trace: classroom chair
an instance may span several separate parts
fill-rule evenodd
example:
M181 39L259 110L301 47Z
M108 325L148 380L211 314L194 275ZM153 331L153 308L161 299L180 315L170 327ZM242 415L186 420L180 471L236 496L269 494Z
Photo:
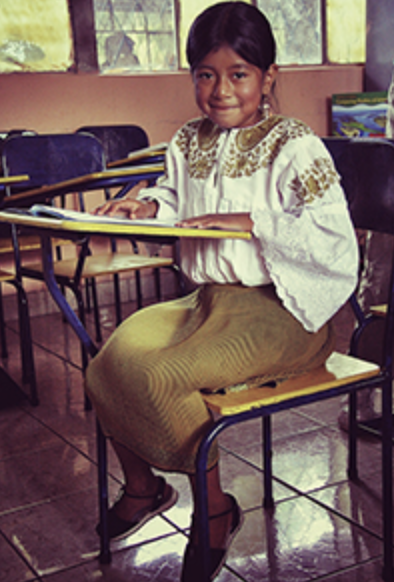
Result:
M118 161L126 159L130 153L149 147L149 139L144 129L137 125L95 125L83 126L76 130L77 133L88 134L95 136L103 146L107 167L109 167ZM141 270L145 268L152 268L154 277L156 300L161 301L161 291L160 268L164 267L175 270L176 267L172 258L167 258L166 262L157 256L161 247L147 247L148 249L153 248L154 256L146 257L140 268L135 268L135 283L137 306L139 310L142 306ZM123 271L122 264L128 265L129 255L117 250L116 240L111 239L111 251L116 259L116 265L113 270L113 278L116 319L117 325L122 321L120 295L120 285L119 274ZM116 193L116 197L124 196L139 181L137 177L135 181L131 182ZM140 253L140 248L137 242L130 240L135 255ZM87 298L89 298L89 285L94 293L95 285L93 278L87 285ZM111 196L110 189L105 189L105 194L107 201ZM96 340L101 341L100 329L96 329Z
M76 129L77 133L88 133L95 136L99 140L103 147L107 164L123 159L127 158L129 153L145 148L149 146L149 141L148 136L144 129L137 125L128 124L124 125L86 125Z
M198 519L202 572L201 582L209 582L209 526L207 500L208 496L206 478L208 455L213 441L228 427L257 418L262 418L264 499L262 504L264 509L273 509L271 415L277 412L348 394L350 402L348 444L348 477L353 480L357 478L357 439L356 406L357 391L364 388L380 388L382 392L382 465L383 570L382 577L385 582L394 580L393 560L392 439L392 361L394 337L394 281L392 277L385 323L385 333L379 363L375 363L371 357L361 358L363 338L370 325L371 317L362 313L353 295L350 300L357 322L348 354L334 352L323 366L304 375L254 389L236 390L228 389L223 393L203 394L203 400L215 419L212 426L203 437L196 460L196 468ZM386 139L332 139L323 140L332 154L346 194L355 228L394 233L394 145ZM106 524L107 497L105 440L98 425L100 517L101 523ZM107 564L111 558L108 536L104 528L101 538L100 561Z
M14 279L14 274L8 272L9 264L9 258L14 254L14 247L11 232L10 225L0 224L0 260L3 259L7 264L5 269L2 268L1 271L5 278L3 281L7 281L7 274L11 275L11 279ZM36 251L40 249L40 241L39 237L32 235L19 236L19 244L20 252L27 255L29 251ZM7 346L5 333L2 337L2 354L3 354L7 354ZM0 325L3 330L4 322L0 315ZM0 285L0 302L2 302L2 290ZM27 302L27 296L23 300ZM7 357L6 355L2 357Z
M262 418L263 438L264 497L263 508L272 508L274 504L272 489L272 461L271 414L281 411L345 394L349 394L349 446L348 473L349 479L357 479L357 427L356 423L357 391L364 388L380 388L382 393L382 498L383 536L383 580L390 581L394 579L392 548L393 536L392 471L392 361L394 334L394 282L392 282L389 294L384 340L379 363L372 362L372 358L361 359L359 351L363 338L372 322L372 316L364 315L358 307L355 297L351 298L357 322L352 338L349 355L334 352L328 359L325 365L303 376L278 382L274 389L270 386L249 390L203 395L206 405L218 418L202 440L196 463L196 471L199 518L198 526L203 572L202 582L209 581L209 530L206 477L208 453L213 442L223 430L230 426L256 418ZM324 140L333 157L347 197L353 222L356 228L394 233L394 145L383 139L328 139Z
M105 171L106 163L102 146L94 136L86 133L56 134L24 137L20 136L12 138L4 147L3 160L9 175L23 170L31 176L28 186L32 188L42 184L54 184L84 175ZM162 257L149 257L131 253L116 253L110 252L90 254L89 241L84 241L78 261L71 259L58 260L55 265L55 272L62 285L70 287L76 297L81 313L84 310L79 288L80 279L90 279L103 275L169 266L173 264L172 258ZM30 276L42 279L42 264L33 264L24 269L25 276ZM95 297L93 303L95 311L96 332L99 333L99 320L97 300ZM118 324L121 319L120 312L117 319ZM120 296L117 300L120 309Z
M35 406L39 404L37 389L34 360L33 347L31 333L29 313L27 297L26 293L17 274L11 272L0 268L0 331L1 353L2 360L8 358L8 351L6 339L6 333L2 293L1 289L3 282L12 285L16 290L17 294L18 316L22 370L22 382L29 385L30 389L29 399L31 404Z
M33 352L27 295L24 290L20 278L8 269L12 267L9 260L13 255L14 249L12 231L9 225L0 224L0 259L6 262L6 268L0 268L0 327L1 355L4 359L8 358L8 353L3 305L2 283L10 284L16 289L18 301L18 315L20 335L20 343L22 366L22 382L30 385L30 404L35 405L39 404L38 400ZM2 153L5 142L11 137L17 135L35 135L36 131L24 129L13 129L0 132L0 175L5 176L1 162ZM32 235L19 237L19 246L21 254L40 249L40 242L39 237ZM6 193L5 185L0 183L0 205Z
M105 167L104 155L101 144L92 136L76 136L72 134L50 134L48 135L15 135L6 140L3 145L2 160L4 175L9 176L26 174L30 177L27 183L19 184L6 187L6 198L11 200L18 194L44 186L62 182L88 174L102 171ZM69 288L75 297L79 316L85 323L85 312L83 298L80 289L80 282L85 256L89 253L88 239L79 240L79 256L73 273L71 277L58 276L59 283L65 288ZM21 253L19 235L16 228L12 226L15 266L17 277L22 285L22 277L43 280L42 262L25 262ZM83 369L87 364L87 357L85 351L81 346ZM47 198L44 202L51 204L53 199ZM23 204L28 207L32 204L27 200ZM85 406L89 407L87 399Z

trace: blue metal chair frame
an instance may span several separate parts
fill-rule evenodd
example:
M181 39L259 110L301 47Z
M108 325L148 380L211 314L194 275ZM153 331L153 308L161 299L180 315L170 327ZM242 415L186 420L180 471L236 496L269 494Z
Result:
M69 134L50 134L46 135L14 135L3 142L2 163L5 176L17 175L22 173L29 175L30 180L20 185L6 187L7 196L3 201L3 206L16 204L14 196L33 189L80 177L86 174L101 172L105 169L105 161L102 146L93 136ZM64 278L58 279L61 285L70 289L74 295L77 303L79 316L82 322L85 323L85 309L82 295L80 289L80 279L85 257L88 252L88 239L81 241L81 251L74 279ZM23 276L43 281L43 273L30 269L22 264L19 248L17 230L15 226L11 226L14 249L16 276L21 288ZM87 356L83 346L81 352L83 370L87 364ZM70 190L66 186L64 191L57 192L56 195L69 194ZM33 200L28 198L27 205L31 205ZM91 407L86 399L86 409Z
M98 353L98 349L86 330L84 323L80 320L72 309L59 288L54 272L51 239L57 233L50 233L47 231L40 232L41 239L42 257L45 282L50 293L83 345L86 352L92 358ZM96 423L96 441L98 461L98 485L99 511L100 521L103 526L100 538L100 548L99 559L101 564L109 564L111 560L110 541L108 533L108 501L107 452L106 438L103 433L98 420ZM176 242L176 238L172 237L168 237L161 239L164 244L172 244ZM147 242L154 240L146 237Z
M108 167L120 160L126 159L130 153L143 149L149 146L149 142L148 135L142 127L132 124L125 124L123 125L105 125L83 126L78 129L76 133L92 135L100 142L103 148L107 166ZM115 303L116 317L117 326L122 322L120 294L120 285L119 274L115 273L113 276ZM139 310L142 306L142 292L140 270L135 270L135 276L137 307ZM120 198L125 195L136 183L145 178L142 174L135 181L126 183L116 194L115 198ZM159 269L155 268L154 273L156 296L158 300L161 300L161 285ZM93 305L95 305L95 283L93 279L91 282L87 282L87 305L89 305L89 288L91 288L93 297ZM150 157L148 162L151 164L164 162L164 156ZM96 328L96 341L101 342L101 333L98 325ZM138 246L135 241L131 241L134 253L139 254ZM153 176L149 176L149 182L155 182L161 173ZM116 252L116 242L113 238L111 241L112 252ZM110 198L110 187L106 187L105 192L107 200Z
M27 296L21 282L20 278L18 275L5 281L14 286L17 292L17 299L21 356L22 364L22 382L28 384L30 388L30 396L29 394L30 403L34 406L39 405L39 400L38 396L34 361L29 313ZM0 322L1 358L8 358L8 353L6 341L3 305L1 290L1 282L0 285Z
M218 419L202 441L199 449L196 466L199 540L201 540L204 575L202 582L209 580L209 527L207 505L206 468L209 449L216 437L229 426L258 417L262 417L264 437L263 447L265 496L263 504L265 508L272 508L274 502L272 493L271 438L270 416L276 412L348 393L351 401L349 441L349 479L357 478L356 451L356 392L367 387L380 387L382 391L382 452L383 564L382 578L387 582L394 580L393 553L392 446L392 358L394 338L394 280L392 280L388 305L383 363L380 373L370 379L339 386L314 395L303 396L238 415ZM355 226L392 232L394 225L394 193L391 175L394 171L394 145L384 140L350 140L348 145L333 157L343 178L344 185ZM53 271L52 254L49 234L41 234L45 278L48 288L80 339L90 356L96 355L97 349L83 326L58 289ZM104 534L101 538L100 563L110 563L111 557L106 525L108 502L106 444L105 439L98 424L97 431L100 512ZM358 317L360 325L355 332L351 350L357 356L360 330L369 320L359 312ZM381 183L368 182L362 174L372 172L368 163L380 172ZM333 151L333 145L328 143L328 147ZM366 195L368 204L363 206ZM377 157L375 161L372 156L373 152Z
M393 488L392 465L392 359L394 339L394 279L392 275L385 332L384 358L379 375L367 380L352 382L311 395L293 398L284 402L230 416L224 416L215 421L204 437L200 445L196 462L197 504L197 524L200 543L203 572L202 582L210 582L208 496L206 475L209 450L213 442L223 430L230 426L256 418L262 418L263 428L264 508L272 508L274 504L272 492L272 480L271 415L277 412L348 393L350 402L348 475L350 479L357 479L357 391L364 388L382 388L382 506L383 528L383 568L382 577L385 582L394 581L393 552L393 507L392 492ZM331 152L342 179L355 227L394 233L394 144L385 139L350 139L325 139L326 145ZM359 341L372 319L364 316L353 296L351 300L358 323L352 339L350 352L357 357ZM394 274L394 256L392 272Z
M39 402L38 397L32 343L27 296L22 285L21 279L17 276L15 278L9 279L5 282L14 286L17 292L18 304L18 314L20 333L20 344L22 363L22 382L30 385L30 403L35 407ZM0 325L1 347L1 357L5 359L8 355L5 328L2 292L0 283ZM17 135L34 135L35 131L14 129L3 133L0 142L0 159L2 154L4 144L8 138ZM12 235L11 230L9 226L5 224L5 228L1 231L0 236L5 236L8 240ZM0 184L0 203L6 194L6 187ZM3 176L3 169L0 163L0 172Z

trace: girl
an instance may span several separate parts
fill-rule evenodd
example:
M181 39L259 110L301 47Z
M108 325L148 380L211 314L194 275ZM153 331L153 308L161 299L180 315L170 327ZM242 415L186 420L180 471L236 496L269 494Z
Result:
M189 34L187 52L194 83L196 99L203 116L182 126L170 143L166 159L166 175L155 189L141 190L137 200L126 199L104 205L98 213L177 220L180 226L248 230L254 234L252 240L181 240L182 270L198 288L186 297L147 308L132 315L116 331L87 369L86 387L104 429L111 438L125 474L125 484L120 498L110 510L110 536L115 537L135 532L147 520L175 504L178 495L152 468L187 473L194 493L195 454L201 435L212 421L200 395L200 389L219 390L241 382L255 387L269 380L300 374L323 363L333 349L334 341L330 319L348 298L356 285L358 260L357 245L344 196L331 160L321 141L302 122L271 114L270 97L276 75L275 44L268 20L257 8L242 2L225 2L210 7L196 19ZM234 497L221 491L217 449L213 449L208 476L212 580L220 569L230 543L241 524L241 511ZM199 580L197 541L193 528L184 558L182 582Z

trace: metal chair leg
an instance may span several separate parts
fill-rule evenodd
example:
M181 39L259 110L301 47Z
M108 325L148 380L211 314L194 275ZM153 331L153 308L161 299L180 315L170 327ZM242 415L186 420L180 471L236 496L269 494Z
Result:
M96 340L99 344L102 340L100 321L100 316L98 303L97 292L97 288L96 284L95 279L91 279L91 283L92 301L93 305L93 309L95 328Z
M271 432L271 416L263 416L263 458L264 480L264 492L263 507L266 509L272 509L274 506L274 502L272 486L272 455Z
M4 311L3 307L3 303L1 283L0 284L0 330L1 352L1 357L4 359L8 357L7 342L5 328Z
M155 268L153 272L155 283L156 299L159 303L161 300L161 284L160 273L160 269L156 268Z
M142 308L142 299L141 282L141 278L140 271L136 269L135 274L136 294L137 304L137 308L138 310Z
M392 465L393 461L392 440L392 430L393 426L392 417L392 388L390 378L382 385L382 472L383 526L383 570L382 577L385 582L392 582L394 578L393 549L393 499L392 495L393 489L393 484Z
M19 325L20 341L20 345L22 364L22 370L23 382L29 384L30 388L30 401L33 406L35 406L39 404L37 389L32 340L28 302L26 294L19 280L16 279L11 283L16 287L17 293Z
M208 509L208 502L207 479L206 475L207 469L208 454L212 440L211 438L212 432L210 432L205 437L201 443L199 449L196 463L197 467L196 478L196 508L198 535L200 543L201 554L202 574L201 582L210 582L210 551L209 553L210 545L209 520Z
M116 316L116 325L119 326L122 321L121 304L120 285L120 281L119 274L115 273L113 277L114 289L115 304Z
M100 425L97 419L96 426L96 437L98 464L99 503L99 508L100 522L102 525L102 529L100 537L100 549L99 560L101 564L109 564L111 561L110 542L108 532L108 490L107 467L107 454L106 439Z
M357 392L355 391L349 393L349 408L348 412L349 418L348 441L348 467L347 472L350 480L358 480L357 457Z

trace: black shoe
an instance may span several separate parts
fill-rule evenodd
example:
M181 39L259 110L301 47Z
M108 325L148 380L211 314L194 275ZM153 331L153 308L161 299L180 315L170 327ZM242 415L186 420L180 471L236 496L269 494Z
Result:
M232 506L230 509L218 515L210 516L209 520L225 516L230 513L232 514L232 523L225 547L220 549L212 548L209 550L210 556L210 578L211 582L217 576L225 561L228 550L235 536L241 528L243 521L243 516L240 508L236 500L233 496L228 494L229 499L231 500ZM183 563L181 582L201 582L202 578L202 563L200 546L193 545L189 542L186 548Z
M136 532L149 520L173 506L177 501L179 493L170 486L167 487L167 483L162 477L158 477L158 489L156 494L147 496L140 496L128 494L123 486L119 498L115 503L108 511L108 533L110 539L120 539L123 537L128 536ZM123 496L138 499L148 498L153 500L150 507L142 509L136 513L132 521L125 520L119 517L116 512L116 507ZM96 528L98 535L102 536L102 525L100 521Z

